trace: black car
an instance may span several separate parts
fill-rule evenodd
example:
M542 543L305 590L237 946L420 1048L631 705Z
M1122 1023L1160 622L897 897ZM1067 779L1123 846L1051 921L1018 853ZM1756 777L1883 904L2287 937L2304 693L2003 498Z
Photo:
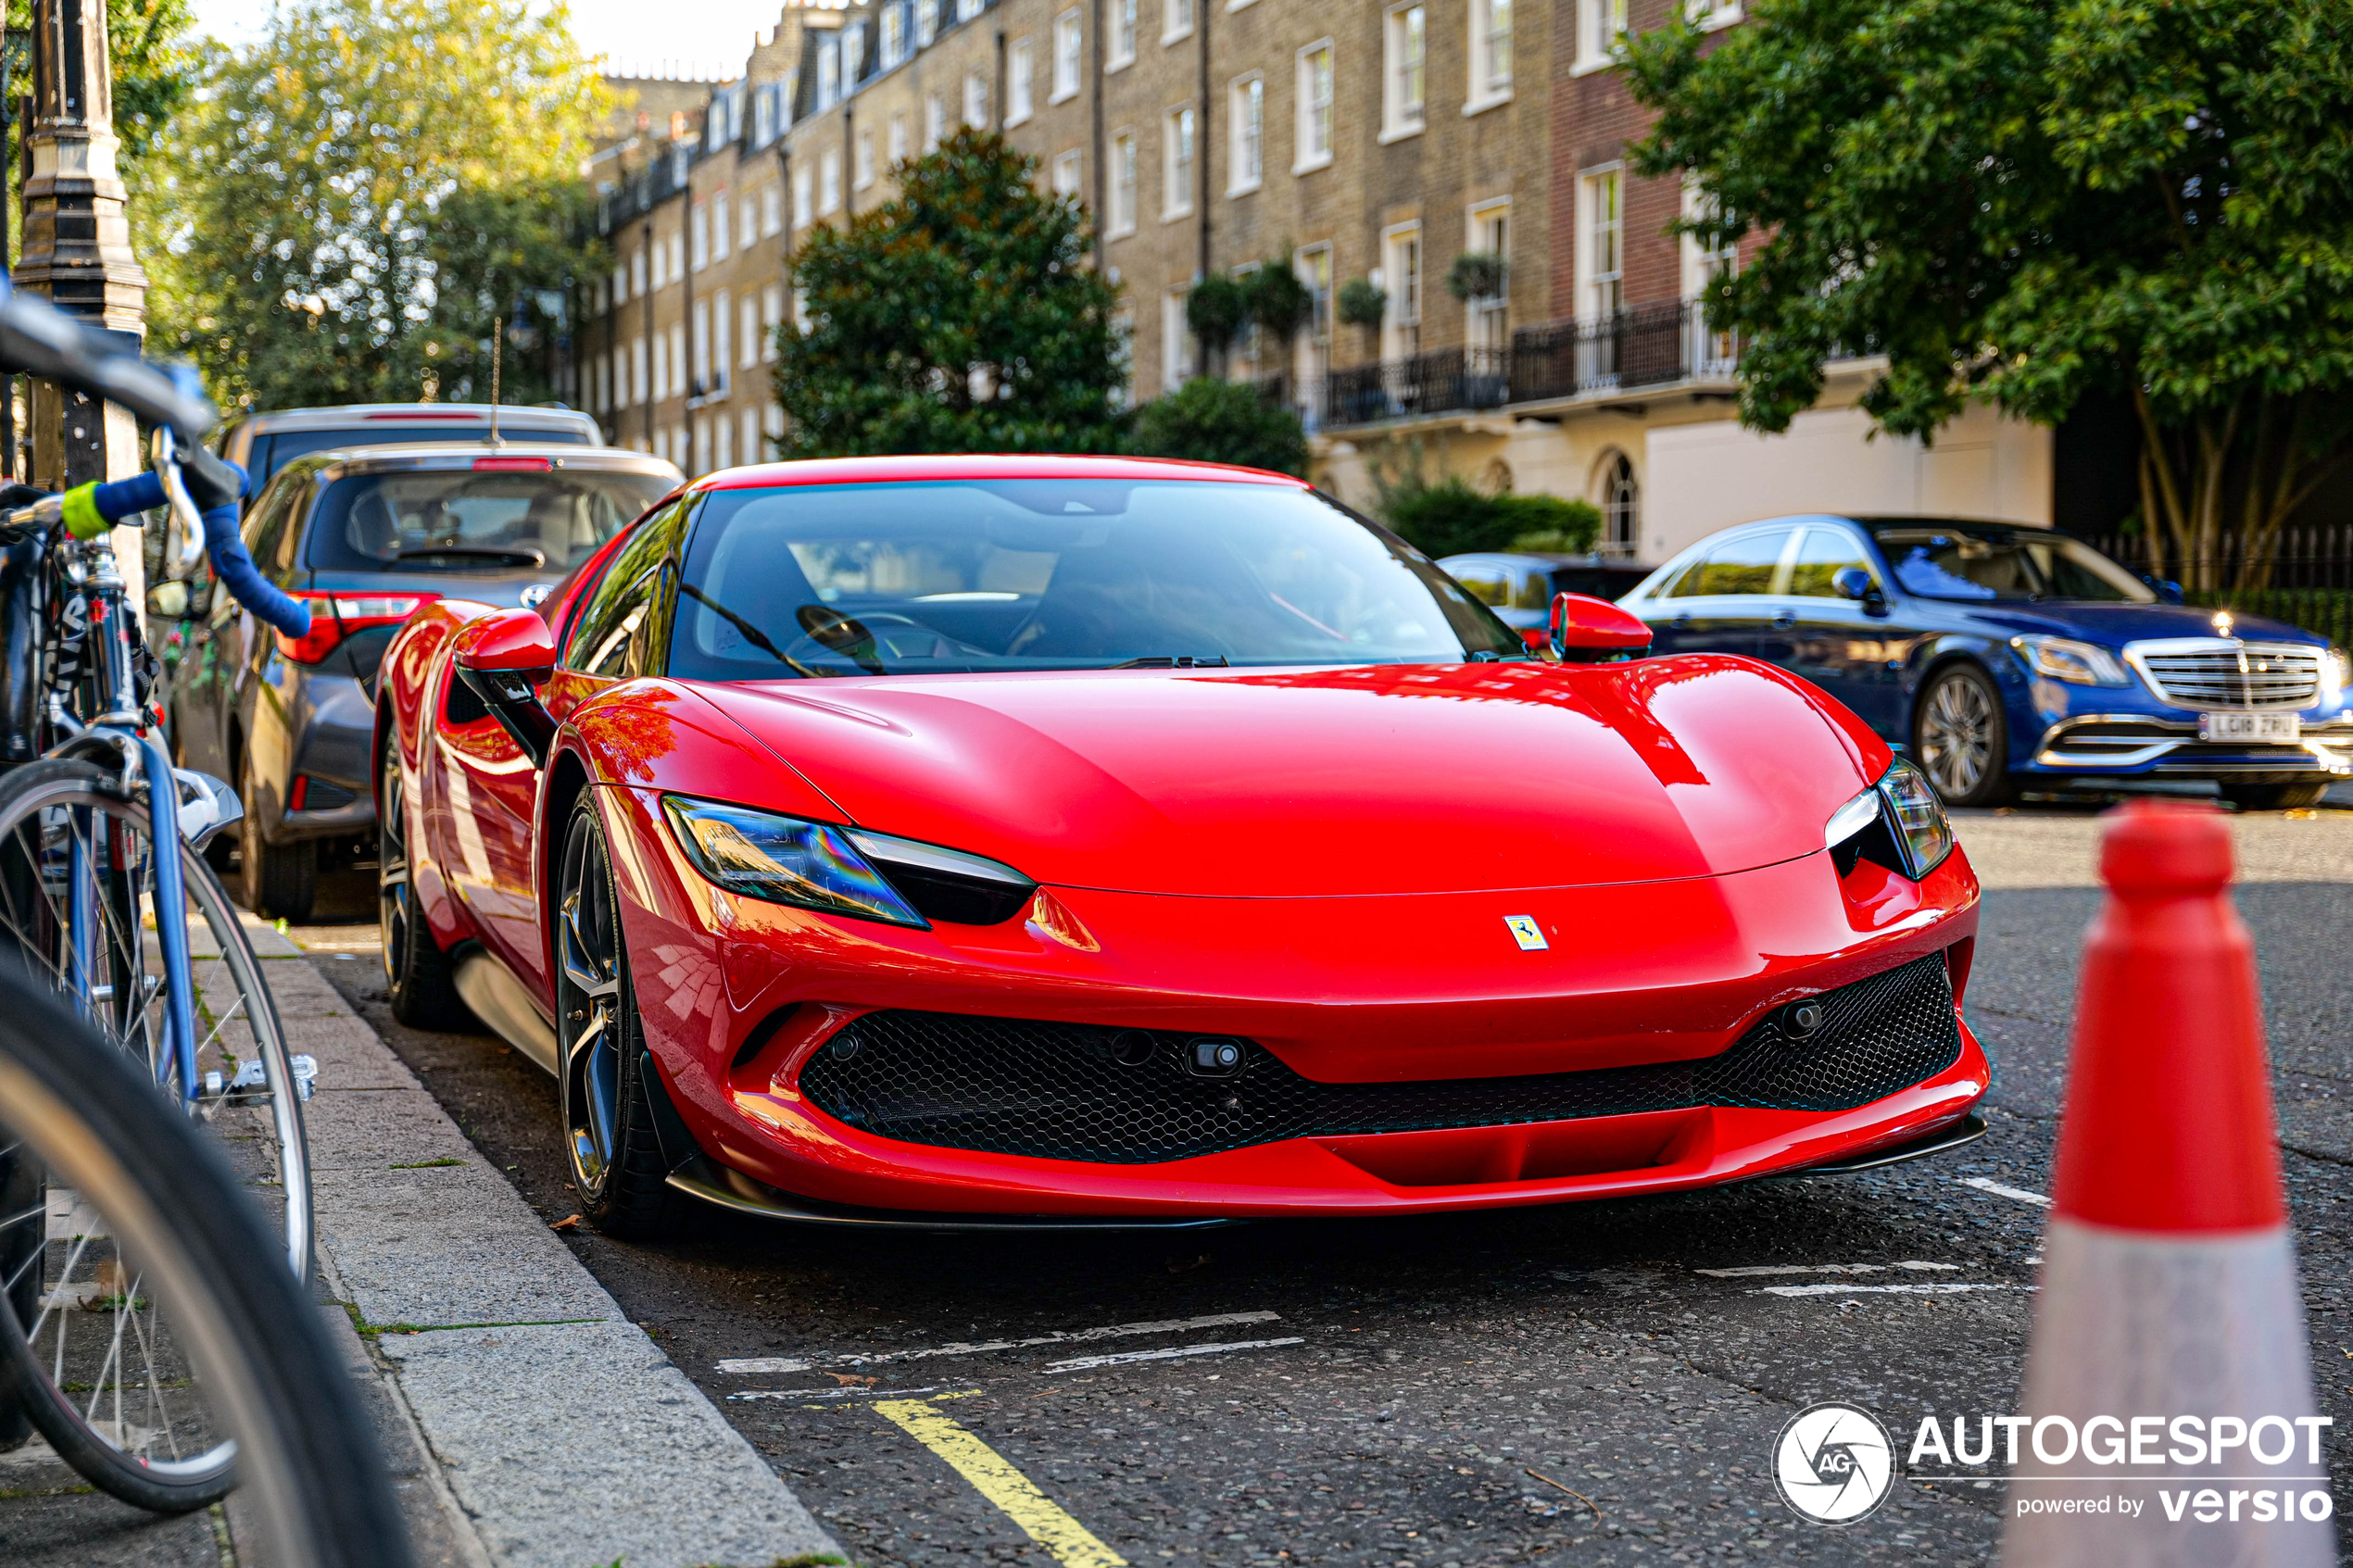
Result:
M1554 593L1568 592L1613 601L1634 589L1652 572L1652 567L1600 556L1572 556L1527 552L1490 552L1455 555L1439 559L1438 564L1533 646L1541 646L1549 634L1549 609Z
M321 851L374 842L371 755L376 668L399 624L422 602L448 596L509 607L535 605L577 562L684 480L671 463L620 448L543 445L460 447L438 444L306 455L283 467L247 510L243 537L263 574L312 605L312 631L299 641L268 631L222 594L196 595L175 621L157 616L169 693L169 722L183 764L234 782L243 799L241 892L248 909L296 921L309 915Z

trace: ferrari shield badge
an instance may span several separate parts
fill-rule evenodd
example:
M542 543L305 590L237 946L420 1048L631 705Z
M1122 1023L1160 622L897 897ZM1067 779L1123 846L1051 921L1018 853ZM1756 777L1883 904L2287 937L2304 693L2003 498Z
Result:
M1534 917L1524 915L1508 915L1503 919L1522 951L1546 950L1549 945L1540 926Z

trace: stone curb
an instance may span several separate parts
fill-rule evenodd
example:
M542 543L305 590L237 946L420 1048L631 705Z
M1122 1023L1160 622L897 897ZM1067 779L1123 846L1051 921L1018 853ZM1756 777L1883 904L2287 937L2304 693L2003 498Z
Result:
M307 1109L321 1268L376 1348L378 1368L405 1407L473 1539L465 1557L506 1568L583 1568L625 1559L626 1568L757 1568L812 1554L845 1556L772 1469L482 1158L405 1065L283 935L247 916L252 942L264 965L292 1049L319 1058L321 1088Z

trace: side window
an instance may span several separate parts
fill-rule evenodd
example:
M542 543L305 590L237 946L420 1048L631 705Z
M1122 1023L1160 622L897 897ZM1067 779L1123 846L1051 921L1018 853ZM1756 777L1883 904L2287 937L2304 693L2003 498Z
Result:
M1792 571L1788 592L1793 596L1810 597L1837 597L1834 581L1839 572L1849 568L1860 568L1878 580L1860 545L1843 531L1817 527L1808 530L1800 543Z
M637 635L654 608L664 564L676 539L683 507L675 507L643 522L637 535L622 547L575 623L563 656L565 668L616 679L639 669L634 659L641 642Z
M1456 582L1475 598L1490 607L1500 607L1507 604L1510 595L1510 575L1507 569L1499 565L1466 566L1453 573Z
M1678 596L1766 595L1771 591L1777 567L1790 539L1791 530L1781 529L1743 535L1716 546L1677 588Z
M1520 571L1511 608L1522 609L1548 610L1554 592L1553 577L1547 570L1529 569Z

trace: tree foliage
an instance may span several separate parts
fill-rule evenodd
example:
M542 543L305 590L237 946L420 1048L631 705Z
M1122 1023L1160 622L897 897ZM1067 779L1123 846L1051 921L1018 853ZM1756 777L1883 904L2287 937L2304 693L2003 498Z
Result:
M1973 399L2041 422L2057 422L2089 394L2129 397L2144 425L2143 512L2192 577L2235 535L2259 587L2280 524L2353 444L2339 409L2353 377L2353 12L2340 0L1753 0L1748 24L1712 40L1678 19L1631 47L1634 91L1660 115L1636 162L1646 174L1692 173L1705 200L1686 227L1714 245L1750 240L1754 254L1710 297L1711 321L1745 336L1740 376L1743 421L1778 432L1819 395L1825 360L1843 352L1881 351L1889 365L1863 403L1881 429L1927 438Z
M1142 406L1137 413L1129 448L1139 455L1228 463L1304 476L1308 453L1303 427L1296 412L1268 402L1252 385L1201 376Z
M240 55L214 49L187 106L157 145L170 172L168 247L145 258L158 286L150 302L158 343L193 356L224 406L488 397L492 337L506 326L505 400L548 397L564 282L574 268L597 265L579 245L580 166L593 125L610 100L596 69L572 39L567 8L519 0L317 0L274 10L269 35Z
M1086 262L1096 243L1075 200L1038 190L1035 162L993 134L968 128L896 170L900 194L840 227L818 227L793 256L793 282L804 294L808 328L781 327L774 385L787 420L780 448L786 457L957 451L1114 451L1123 433L1124 353L1114 323L1117 290Z
M1450 474L1431 482L1423 471L1420 449L1413 447L1402 471L1394 476L1377 465L1373 474L1379 499L1378 510L1383 521L1433 558L1518 548L1577 553L1591 549L1603 523L1599 509L1584 499L1481 490L1460 476Z

